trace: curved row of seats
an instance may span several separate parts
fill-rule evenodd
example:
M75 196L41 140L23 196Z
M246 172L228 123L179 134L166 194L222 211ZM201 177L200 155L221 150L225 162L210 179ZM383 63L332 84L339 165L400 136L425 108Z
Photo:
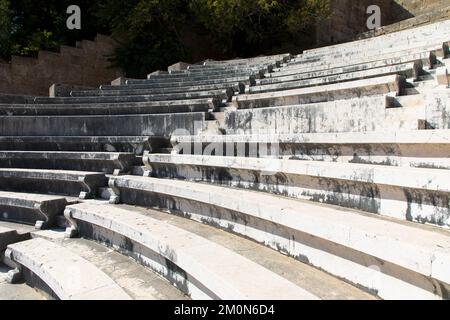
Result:
M370 295L322 272L257 245L252 242L207 226L187 221L180 217L169 218L165 213L121 206L111 206L100 201L66 205L65 214L71 224L70 230L95 241L74 239L64 240L58 231L30 231L19 239L13 224L0 228L0 240L6 250L4 260L11 268L7 275L8 281L13 284L23 280L38 288L52 298L63 299L152 299L156 298L233 299L304 299L333 298L374 299ZM177 291L169 289L168 283L172 283ZM300 269L288 272L293 265ZM167 278L168 284L163 283L160 277ZM134 258L136 262L126 258L124 254ZM308 274L308 282L303 280ZM117 253L107 248L114 248Z
M31 285L38 287L51 297L61 299L125 299L136 298L136 289L127 284L132 280L111 277L111 270L102 268L90 243L91 256L76 248L75 240L63 241L55 228L62 227L73 221L94 214L83 223L90 225L88 233L78 221L80 234L111 246L131 256L165 278L179 290L178 298L185 294L192 298L287 299L318 299L316 295L301 287L300 277L288 279L276 273L273 267L254 262L238 253L240 240L228 239L227 243L235 243L235 249L231 250L186 230L180 229L142 214L96 202L84 202L87 198L100 196L107 191L107 175L133 172L140 165L139 156L145 150L160 150L167 142L172 128L196 133L187 129L198 120L200 129L205 118L204 112L217 108L215 92L200 89L200 92L150 96L144 94L106 98L79 98L73 97L24 99L22 104L13 103L1 105L4 125L1 138L0 183L0 206L4 213L0 219L9 223L20 223L47 230L40 232L31 231L28 238L15 237L13 230L2 232L2 251L6 249L3 261L12 267L7 278L12 284L23 278ZM343 296L372 297L339 281L335 281L334 288ZM143 100L159 100L164 99L190 98L192 100L155 102L137 102ZM112 236L106 218L118 223L118 228ZM184 114L173 121L173 113L190 111L192 116ZM128 269L123 264L113 267L124 275ZM99 117L95 115L117 115L122 113L129 115L122 117ZM318 274L315 281L325 288L325 284L320 282L324 275ZM230 91L216 89L223 99ZM165 291L156 293L162 298L169 297ZM204 101L194 100L200 96L208 97ZM155 126L162 128L158 133L151 129ZM280 265L286 258L277 257ZM160 118L148 114L163 114ZM124 242L114 242L124 236ZM222 259L211 257L212 252ZM133 236L137 231L141 236L137 238ZM180 124L184 121L186 126L176 127ZM244 74L242 69L234 73ZM128 125L126 119L134 119ZM61 215L65 210L67 219ZM147 269L139 271L148 274Z
M9 281L14 282L21 278L60 299L134 299L139 295L119 276L102 267L96 250L76 250L81 236L86 245L133 258L133 269L142 264L139 274L162 277L175 288L179 297L222 299L327 299L331 298L440 299L448 297L450 290L450 239L449 138L449 22L442 22L410 31L307 52L296 57L281 55L224 61L206 61L183 70L150 74L147 79L129 79L94 90L73 91L69 97L14 99L0 105L0 204L3 223L21 223L39 229L29 231L26 240L13 231L0 236L0 251L5 250L4 262L10 266ZM177 296L166 288L160 297ZM92 275L92 282L78 273ZM119 273L126 274L126 268L118 267Z

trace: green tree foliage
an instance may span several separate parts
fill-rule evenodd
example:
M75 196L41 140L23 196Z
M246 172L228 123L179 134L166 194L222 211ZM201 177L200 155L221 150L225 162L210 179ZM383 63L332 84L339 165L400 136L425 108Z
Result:
M317 18L326 18L329 14L329 0L256 0L252 1L242 0L190 0L190 9L199 22L209 30L214 43L229 55L245 56L258 54L287 41L292 41L298 33L302 32L304 28L314 23Z
M293 42L304 36L303 32L318 19L328 16L328 0L131 0L0 0L0 55L7 58L10 54L31 55L40 49L53 50L62 44L73 45L77 40L94 38L97 33L111 34L119 42L119 46L111 58L114 64L125 70L129 77L140 77L152 70L160 69L172 63L190 58L190 50L185 41L187 30L200 30L205 40L205 46L211 45L225 57L248 56L270 53L274 47ZM66 8L72 4L80 6L82 10L82 30L67 30L66 25Z
M116 50L113 60L115 64L125 69L128 76L134 77L146 75L150 70L159 69L176 62L188 58L187 51L180 39L179 30L183 27L186 20L186 0L100 0L97 5L97 15L101 22L110 26L114 37L120 43L120 47Z
M9 45L7 52L1 55L5 57L12 54L29 56L34 54L39 50L56 50L61 44L74 45L76 41L84 39L92 39L99 32L108 32L109 27L103 27L98 24L96 18L92 14L92 1L88 0L79 0L75 1L69 0L14 0L9 2L9 19L10 32L8 33ZM66 12L68 6L75 3L80 6L82 10L82 30L68 30L66 26L67 15ZM7 6L8 1L0 0L0 7ZM0 20L3 21L3 15Z
M0 58L7 58L9 55L11 48L10 49L11 44L10 40L11 34L11 12L9 8L9 0L0 0Z

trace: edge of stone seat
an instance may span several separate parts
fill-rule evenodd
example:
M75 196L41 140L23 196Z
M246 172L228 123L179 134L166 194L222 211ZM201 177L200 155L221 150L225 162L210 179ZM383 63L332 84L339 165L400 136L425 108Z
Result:
M300 95L326 93L332 91L351 90L357 88L363 88L366 86L389 85L394 85L390 89L398 95L400 94L403 87L403 84L406 79L404 77L397 75L391 75L387 76L384 76L373 78L331 84L327 84L320 86L308 87L304 88L280 90L268 92L249 94L244 94L232 97L233 103L239 110L239 102L279 98Z
M49 286L60 299L65 300L131 300L130 296L121 288L108 276L92 264L83 258L56 244L41 238L33 239L9 245L5 255L13 261L20 265L25 267L30 270ZM12 273L20 271L16 270Z
M318 177L328 179L334 179L354 181L365 183L382 184L404 188L411 188L430 191L450 192L450 170L388 166L354 163L345 163L310 161L305 160L300 162L295 160L263 158L239 157L193 155L161 154L153 154L145 153L143 157L144 165L151 170L152 164L188 166L225 168L241 170L281 173L288 175L297 175Z
M246 214L287 227L292 228L390 262L424 275L450 284L450 274L447 269L450 259L450 236L422 229L415 225L406 225L391 220L381 219L374 215L365 215L355 210L338 208L332 206L317 204L295 199L289 199L278 196L258 192L184 181L131 176L119 176L110 179L110 184L117 189L123 188L127 189L140 190L182 198L211 205ZM386 250L387 246L393 250Z
M109 205L100 205L88 203L82 203L66 207L66 215L75 220L79 220L105 228L128 238L145 246L159 255L170 260L176 265L185 271L209 290L221 299L318 299L317 297L278 275L240 255L207 239L159 220L132 211Z
M173 146L183 143L209 143L222 142L226 143L253 142L268 143L266 142L283 143L316 143L329 144L354 143L403 144L432 143L446 144L450 142L450 129L443 129L439 130L424 130L402 131L380 131L331 133L303 133L269 134L233 135L207 135L189 136L175 135L171 137L171 142Z

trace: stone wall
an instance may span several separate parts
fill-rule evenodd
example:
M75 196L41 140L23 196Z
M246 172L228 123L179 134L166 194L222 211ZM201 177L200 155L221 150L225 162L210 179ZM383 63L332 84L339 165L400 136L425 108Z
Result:
M397 23L403 20L410 19L417 16L438 11L449 5L449 0L354 0L331 0L331 6L333 14L328 20L318 24L316 36L318 45L325 45L353 40L358 35L368 31L366 24L368 16L366 12L367 8L371 5L378 5L381 9L381 20L382 26L385 26ZM409 23L413 28L415 23Z
M424 4L425 0L414 2L415 6L411 7L412 9L412 13L418 15L411 18L406 19L371 31L360 34L357 38L360 39L396 32L413 28L439 21L444 20L450 19L450 1L447 0L443 1L438 1L435 5L429 6L425 6L421 7L417 2ZM436 6L439 4L439 7Z
M395 0L396 3L402 7L413 16L417 16L423 14L436 10L438 10L443 7L450 5L450 2L447 0ZM406 19L411 16L405 16L401 19Z
M122 75L121 70L114 68L110 68L110 63L107 58L113 51L116 45L112 39L106 36L98 35L94 41L84 40L77 43L76 47L61 46L60 52L56 52L40 51L37 58L30 58L13 56L10 63L0 63L0 93L38 95L43 95L48 96L50 86L55 83L93 87L101 84L108 83L112 80Z

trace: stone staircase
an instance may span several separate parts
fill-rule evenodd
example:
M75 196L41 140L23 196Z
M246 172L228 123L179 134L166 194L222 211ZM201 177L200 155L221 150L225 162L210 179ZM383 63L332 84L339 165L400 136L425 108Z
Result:
M448 299L450 291L450 88L449 64L450 19L417 28L308 51L294 57L289 54L195 64L185 70L150 74L147 79L129 79L91 90L71 91L70 96L57 98L5 96L0 100L0 298L20 299L10 291L23 292L24 297L55 299L352 299Z

